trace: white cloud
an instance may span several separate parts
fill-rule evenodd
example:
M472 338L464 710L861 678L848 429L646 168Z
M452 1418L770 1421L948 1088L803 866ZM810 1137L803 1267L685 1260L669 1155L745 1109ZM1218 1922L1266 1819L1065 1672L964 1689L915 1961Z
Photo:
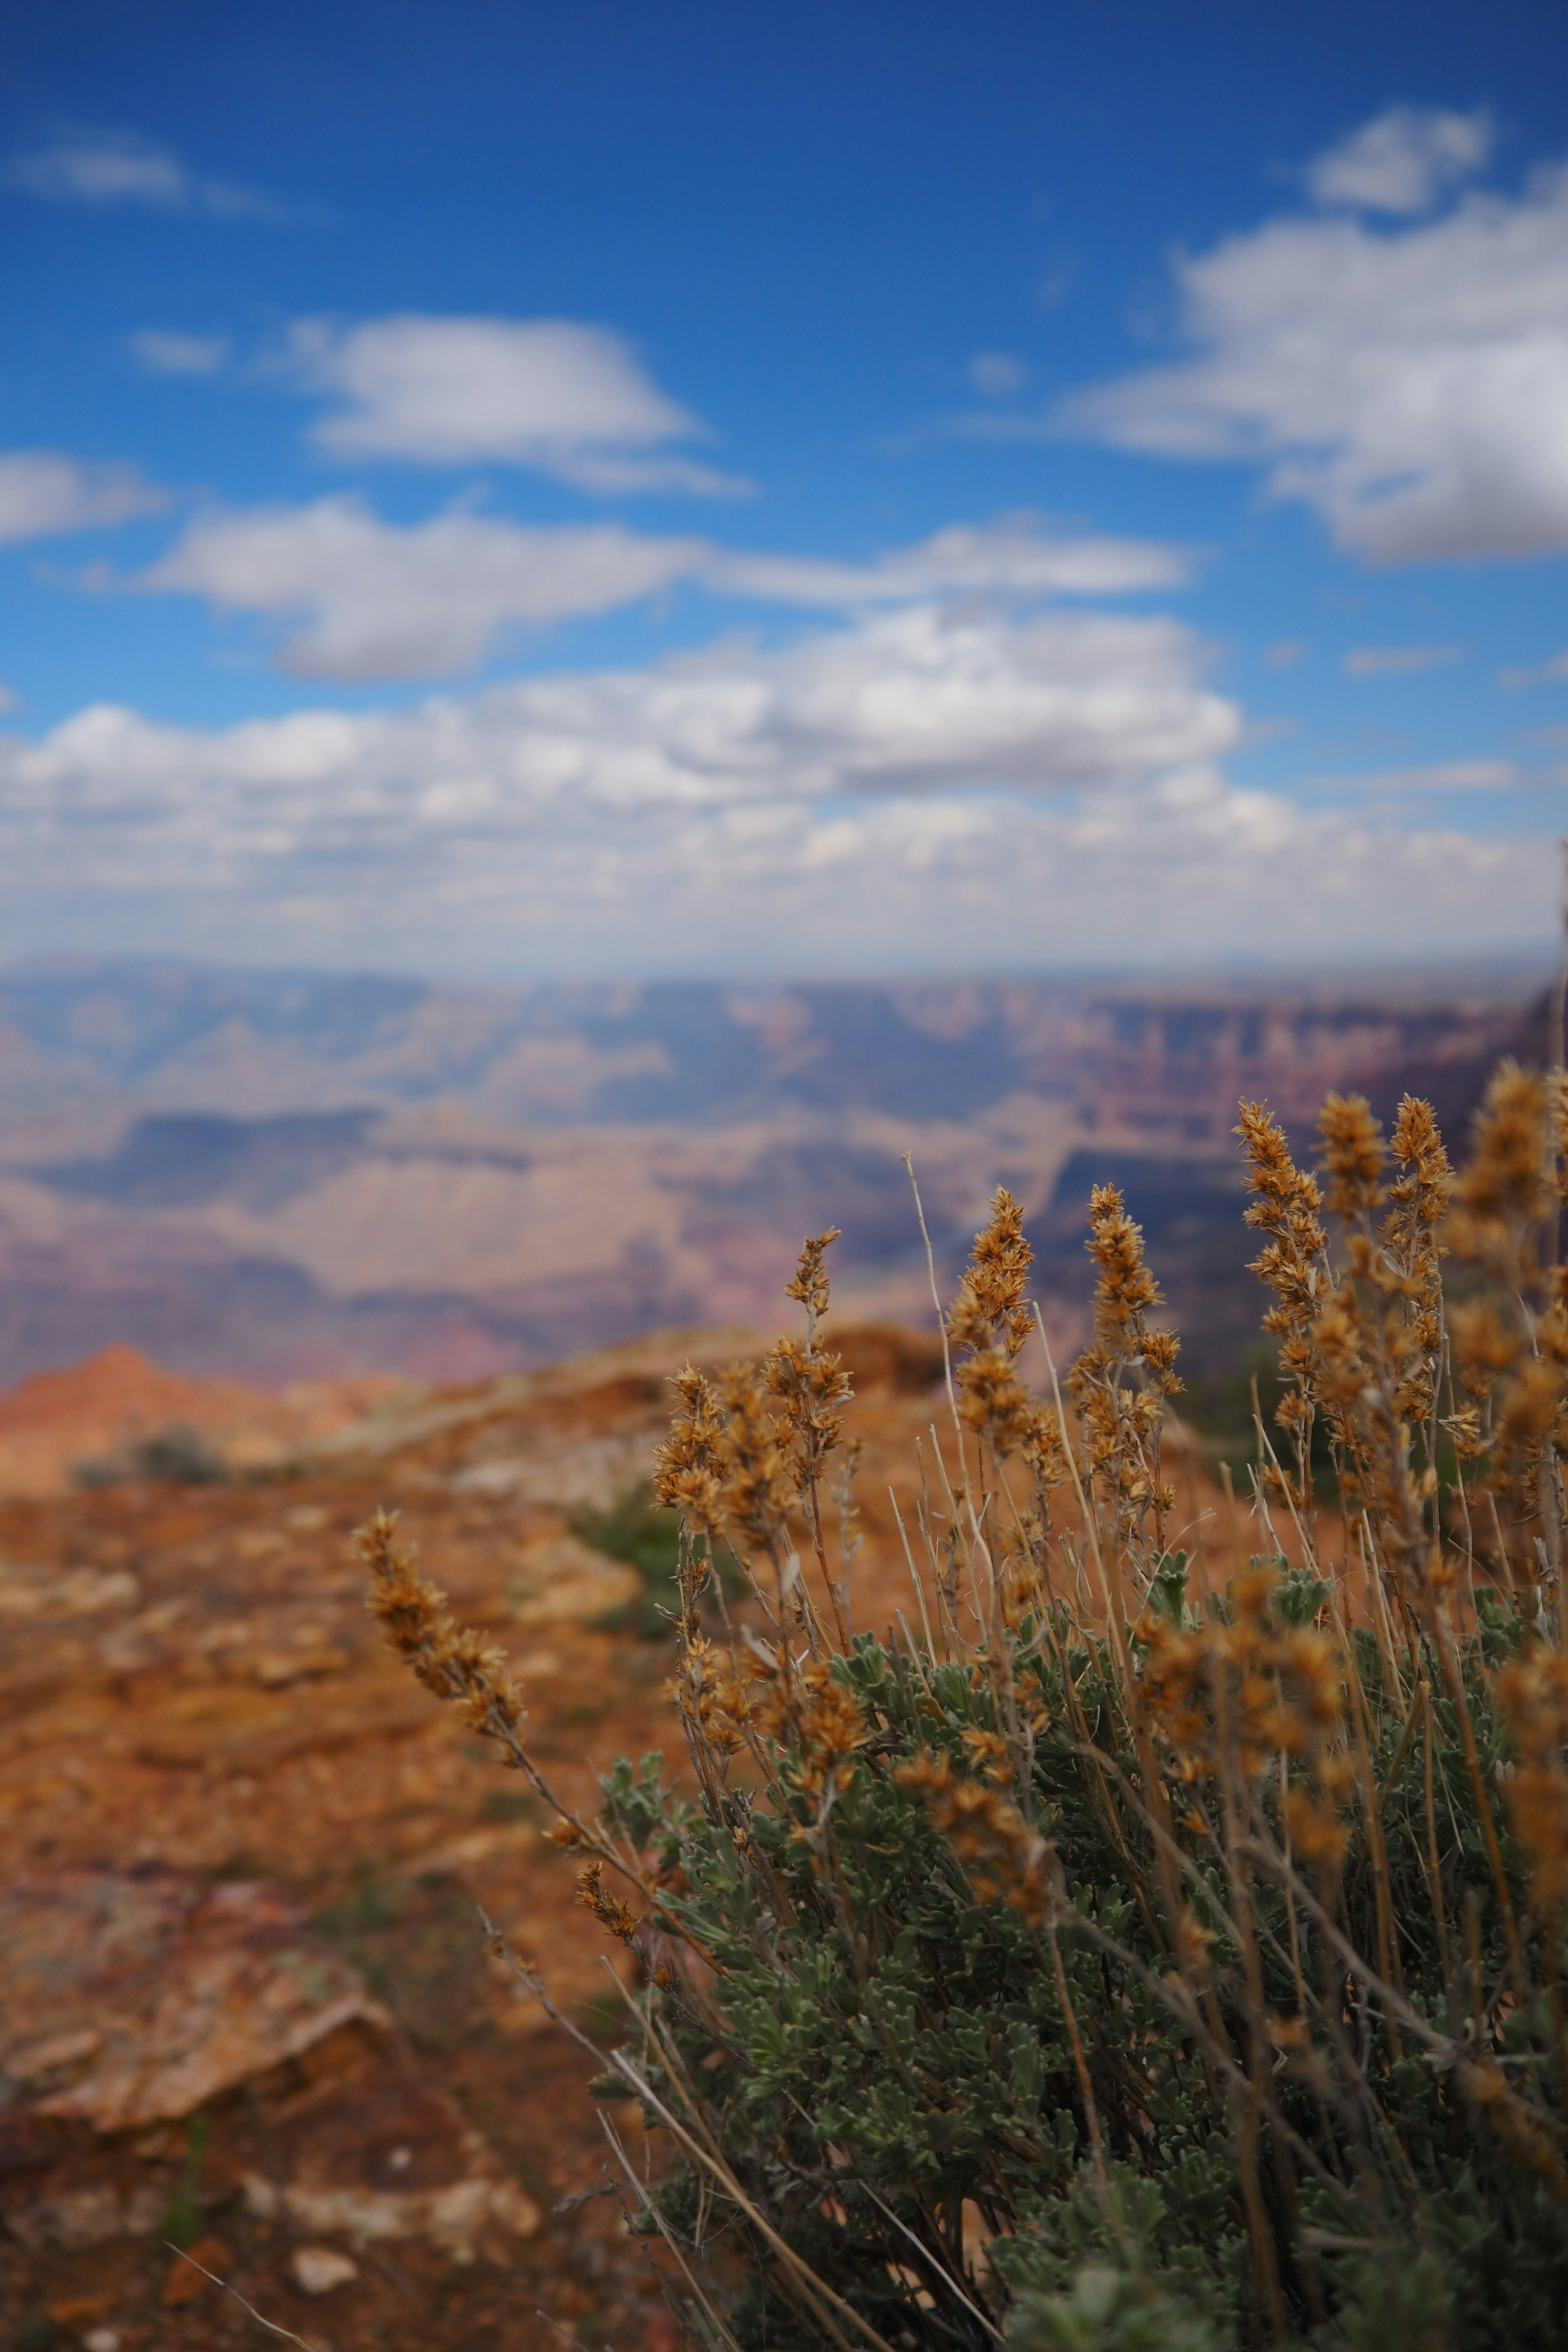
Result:
M161 726L124 708L87 709L36 743L0 736L0 906L15 945L167 945L267 958L397 961L449 970L831 971L1215 958L1232 951L1279 957L1425 950L1434 934L1461 937L1475 950L1551 936L1555 866L1535 841L1489 842L1233 788L1216 764L1241 737L1241 713L1205 687L1202 645L1170 620L1052 612L1020 620L920 607L879 614L773 652L731 644L636 671L534 678L402 711L306 711L217 731Z
M347 680L445 676L476 668L511 628L609 611L689 578L722 596L853 611L939 598L984 598L1005 604L1037 603L1054 594L1093 595L1180 584L1188 573L1182 552L1155 543L1108 537L1057 538L1025 515L949 530L863 566L721 550L701 538L639 536L620 526L530 528L458 509L410 528L383 523L356 497L335 495L307 506L209 511L194 520L170 551L134 582L142 591L198 593L226 609L306 621L281 646L282 666L302 675Z
M148 329L132 335L130 347L139 364L149 373L166 376L210 376L220 373L227 361L231 345L225 335L201 336Z
M984 526L954 526L863 566L763 553L731 552L714 557L705 576L729 593L773 601L842 608L962 593L1027 601L1060 593L1095 595L1183 585L1190 576L1190 562L1179 549L1155 542L1108 536L1057 537L1027 513L1003 517Z
M1319 783L1341 790L1348 788L1369 793L1406 793L1489 792L1511 789L1522 781L1518 768L1510 761L1486 758L1382 771L1374 773L1317 779Z
M670 490L712 494L746 487L669 449L702 434L697 418L660 391L624 339L607 330L565 320L405 315L344 328L321 320L298 322L290 340L290 362L310 385L340 397L345 404L316 424L312 437L330 456L353 460L400 460L443 466L499 462L531 467L595 491Z
M1173 457L1263 462L1273 497L1305 500L1321 513L1339 543L1379 562L1526 556L1568 549L1568 167L1542 168L1516 199L1473 192L1440 219L1388 229L1349 217L1280 218L1175 264L1191 358L1089 391L1066 405L1057 422L1129 449Z
M1279 668L1291 667L1308 655L1310 648L1305 642L1298 640L1282 640L1270 645L1265 651L1264 659L1269 667Z
M142 478L132 466L86 463L57 451L32 450L0 455L0 544L91 529L113 527L140 514L155 511L166 504L166 495Z
M1568 647L1560 653L1537 666L1507 668L1499 673L1499 682L1506 688L1514 688L1568 679Z
M132 131L65 126L43 141L11 156L4 173L10 184L42 200L101 206L130 205L172 213L201 212L217 218L278 221L288 217L288 208L258 191L193 173L174 150Z
M1355 677L1414 674L1459 662L1465 657L1466 648L1457 645L1418 645L1395 647L1355 647L1345 656L1343 666L1347 675Z
M616 524L531 530L458 510L407 529L384 524L358 499L340 495L305 506L214 511L195 517L171 551L135 582L142 590L200 593L223 608L305 620L280 648L283 667L300 675L344 680L437 677L477 667L510 625L537 625L607 610L649 595L692 571L704 553L702 541L639 536Z
M983 352L970 361L968 374L973 388L986 398L999 399L1015 395L1022 391L1027 380L1027 372L1022 362L1011 354L998 352Z
M1369 122L1307 166L1306 180L1309 194L1316 204L1413 215L1428 210L1453 184L1479 170L1489 159L1495 133L1492 121L1485 109L1468 113L1398 105Z
M1203 683L1204 648L1187 630L1166 619L1052 613L1016 621L918 606L808 637L776 652L732 642L640 669L524 678L467 698L437 698L411 711L353 715L317 710L213 732L157 726L130 710L101 706L79 715L36 747L10 746L0 803L14 820L23 806L79 841L100 826L128 841L162 835L177 865L253 855L260 840L307 866L335 841L356 842L368 864L406 852L416 864L489 854L483 845L577 835L613 859L638 830L701 814L759 812L913 797L965 803L974 792L1043 796L1200 786L1240 736L1240 714ZM923 832L954 819L919 818Z

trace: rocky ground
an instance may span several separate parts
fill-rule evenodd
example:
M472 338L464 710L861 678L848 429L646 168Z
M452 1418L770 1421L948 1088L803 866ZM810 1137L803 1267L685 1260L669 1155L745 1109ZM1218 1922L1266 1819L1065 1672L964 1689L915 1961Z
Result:
M667 2352L675 2340L642 2245L624 2230L584 2057L483 1948L481 1906L595 2040L614 2039L620 1997L597 1925L574 1901L572 1874L520 1784L387 1656L365 1612L353 1531L388 1503L462 1614L502 1639L527 1689L535 1749L574 1802L616 1753L676 1744L664 1686L670 1661L637 1570L597 1546L601 1514L643 1478L679 1361L734 1354L749 1335L733 1330L649 1339L562 1368L451 1392L394 1392L339 1427L318 1398L315 1430L235 1462L194 1481L145 1475L122 1444L119 1477L0 1498L0 2307L16 2346L168 2352L267 2340L234 2298L170 2251L178 2243L269 2320L322 2352L482 2352L570 2340ZM858 1622L883 1627L909 1594L887 1489L914 1485L913 1443L936 1412L934 1346L887 1328L840 1337L857 1380L864 1542L854 1581ZM1177 1455L1183 1507L1216 1564L1226 1554L1223 1506L1195 1453Z

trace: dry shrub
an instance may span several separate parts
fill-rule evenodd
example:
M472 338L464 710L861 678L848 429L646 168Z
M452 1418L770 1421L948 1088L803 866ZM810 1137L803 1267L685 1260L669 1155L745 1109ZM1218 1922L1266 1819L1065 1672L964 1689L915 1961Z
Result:
M1164 1402L1181 1385L1140 1233L1112 1186L1092 1195L1095 1330L1061 1391L1025 1385L1030 1255L1015 1202L1000 1191L947 1318L949 1425L908 1516L910 1612L883 1638L853 1628L848 1480L829 1494L849 1383L822 1336L829 1234L807 1243L795 1283L805 1333L715 1379L685 1370L656 1490L684 1515L675 1696L696 1794L671 1793L655 1757L607 1775L595 1818L560 1817L584 1903L639 1961L628 2036L607 2079L642 2103L655 2154L626 2153L628 2194L693 2335L723 2347L1072 2347L1206 2352L1231 2346L1555 2347L1568 2315L1568 2053L1561 1988L1568 1890L1568 1678L1561 1613L1568 1297L1555 1241L1565 1184L1563 1078L1499 1070L1456 1178L1427 1106L1407 1098L1386 1140L1359 1098L1327 1101L1314 1175L1261 1106L1243 1105L1239 1132L1288 1391L1252 1497L1258 1550L1222 1596L1194 1592L1160 1464ZM499 1662L447 1617L380 1522L366 1537L375 1606L409 1662L548 1797ZM1314 1423L1327 1430L1342 1507L1319 1518L1308 1464ZM752 1596L730 1621L714 1566L730 1553Z

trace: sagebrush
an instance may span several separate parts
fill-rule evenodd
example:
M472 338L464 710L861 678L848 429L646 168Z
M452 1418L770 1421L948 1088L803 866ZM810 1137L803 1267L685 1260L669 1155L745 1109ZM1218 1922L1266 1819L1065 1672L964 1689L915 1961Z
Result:
M582 1897L637 1958L628 2040L605 2080L638 2100L651 2136L622 2149L630 2194L691 2334L724 2347L1101 2347L1113 2352L1220 2352L1221 2347L1558 2347L1568 2330L1568 2047L1562 1993L1568 1883L1568 1673L1561 1601L1568 1384L1568 1290L1557 1244L1568 1158L1565 1082L1508 1065L1495 1074L1458 1176L1426 1105L1406 1097L1386 1141L1363 1100L1331 1097L1320 1119L1321 1179L1299 1166L1268 1111L1244 1104L1239 1129L1286 1392L1272 1434L1259 1426L1250 1553L1222 1591L1197 1591L1160 1459L1178 1355L1136 1227L1111 1186L1093 1192L1094 1334L1059 1389L1025 1387L1030 1255L1015 1202L1001 1191L946 1318L948 1425L910 1481L909 1612L879 1633L854 1627L847 1378L824 1337L826 1234L807 1244L793 1285L805 1330L714 1380L687 1370L656 1488L682 1516L674 1693L691 1772L677 1792L656 1756L615 1767L594 1820L562 1810L556 1841L578 1855ZM485 1639L455 1626L381 1520L365 1536L376 1611L416 1672L554 1802L526 1742L522 1701ZM1340 1502L1321 1506L1310 1472L1326 1434ZM731 1617L715 1568L722 1555L750 1588Z

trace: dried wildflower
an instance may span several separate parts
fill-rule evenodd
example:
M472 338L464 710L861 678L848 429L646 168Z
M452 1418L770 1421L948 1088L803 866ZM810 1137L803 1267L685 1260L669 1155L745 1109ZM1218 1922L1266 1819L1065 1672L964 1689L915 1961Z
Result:
M679 1511L693 1528L705 1535L716 1535L721 1526L721 1451L725 1432L724 1417L714 1388L706 1376L689 1364L674 1378L681 1409L672 1417L670 1436L656 1449L653 1484L656 1499L661 1507Z
M780 1404L774 1425L778 1442L793 1457L798 1493L804 1499L827 1456L838 1444L843 1426L841 1407L852 1399L853 1388L838 1355L809 1343L784 1338L776 1342L765 1360L764 1374L769 1392Z
M996 1785L1005 1785L1011 1774L1011 1759L1006 1741L998 1733L971 1726L963 1732L963 1743L972 1767L984 1779Z
M1068 1385L1079 1412L1091 1492L1108 1506L1114 1542L1145 1550L1145 1522L1153 1515L1152 1555L1163 1551L1163 1517L1171 1502L1160 1476L1161 1428L1164 1400L1182 1387L1173 1370L1180 1344L1176 1335L1150 1325L1147 1315L1162 1300L1158 1286L1144 1261L1142 1230L1126 1213L1121 1194L1113 1184L1091 1189L1088 1248L1097 1265L1093 1338L1069 1372Z
M1277 1304L1264 1315L1263 1328L1280 1338L1280 1369L1293 1389L1277 1412L1277 1423L1291 1438L1296 1456L1294 1501L1303 1507L1310 1491L1310 1441L1314 1418L1313 1386L1317 1365L1311 1332L1331 1284L1326 1254L1327 1237L1320 1215L1322 1201L1316 1179L1294 1165L1282 1128L1263 1105L1242 1101L1237 1129L1247 1164L1247 1187L1254 1196L1244 1221L1269 1236L1251 1268L1274 1293Z
M767 1550L781 1543L795 1484L782 1443L778 1422L769 1409L764 1378L755 1364L734 1361L721 1375L719 1390L725 1419L722 1461L721 1505L726 1530L736 1530L743 1542Z
M785 1286L785 1295L804 1304L808 1311L808 1339L817 1318L827 1311L829 1300L829 1286L824 1265L826 1250L840 1236L839 1229L830 1228L820 1234L805 1240L795 1275Z
M777 1419L770 1410L764 1376L756 1365L736 1361L725 1369L716 1383L688 1366L675 1381L682 1407L673 1418L670 1437L656 1451L654 1489L659 1504L680 1511L691 1528L710 1538L722 1536L739 1547L774 1550L785 1543L784 1524L795 1485Z
M1489 1276L1493 1289L1452 1309L1448 1321L1460 1380L1475 1407L1473 1457L1484 1463L1483 1485L1529 1555L1540 1540L1553 1572L1561 1565L1564 1513L1563 1463L1568 1437L1568 1325L1562 1268L1555 1264L1556 1226L1565 1170L1561 1168L1565 1098L1561 1073L1545 1078L1506 1061L1493 1076L1476 1121L1472 1158L1456 1184L1447 1233L1455 1255Z
M1339 1835L1332 1801L1345 1784L1347 1770L1342 1742L1343 1701L1338 1656L1329 1638L1310 1627L1279 1622L1272 1608L1279 1578L1272 1568L1257 1567L1235 1579L1231 1589L1231 1621L1183 1628L1165 1616L1148 1615L1141 1623L1141 1689L1149 1717L1178 1782L1187 1784L1233 1774L1239 1782L1257 1787L1277 1770L1283 1757L1303 1776L1294 1803L1319 1809L1301 1815L1307 1835L1300 1849L1321 1859Z
M1315 1317L1327 1283L1326 1234L1319 1213L1323 1202L1315 1179L1293 1164L1283 1130L1265 1106L1242 1101L1237 1129L1248 1166L1248 1188L1255 1197L1245 1213L1245 1222L1270 1237L1251 1268L1275 1293L1279 1304L1264 1318L1264 1328L1288 1335L1307 1331Z
M1214 1932L1201 1922L1190 1905L1184 1905L1178 1915L1175 1937L1175 1955L1180 1973L1194 1991L1203 1992L1213 1979L1209 1955L1215 1939Z
M1389 1206L1380 1238L1390 1263L1405 1280L1408 1301L1394 1409L1409 1425L1427 1423L1436 1411L1445 1336L1441 1261L1446 1250L1440 1233L1453 1187L1453 1172L1429 1103L1406 1095L1401 1101L1391 1140L1392 1153L1401 1171L1389 1188Z
M1528 1287L1539 1272L1539 1241L1543 1222L1558 1204L1558 1180L1554 1151L1561 1093L1540 1076L1508 1059L1494 1073L1476 1118L1471 1159L1455 1185L1449 1224L1449 1242L1457 1256L1484 1266L1495 1278L1513 1287Z
M978 1234L948 1321L948 1338L957 1355L953 1378L959 1415L1004 1458L1021 1454L1028 1464L1038 1489L1047 1493L1064 1481L1068 1474L1058 1420L1030 1395L1014 1369L1031 1324L1025 1291L1033 1253L1024 1234L1018 1204L1005 1188L997 1188L988 1225Z
M1021 1350L1031 1325L1025 1292L1034 1253L1024 1235L1020 1206L1005 1188L998 1187L993 1200L990 1220L976 1238L948 1319L948 1335L954 1348L972 1349L999 1348L1010 1361Z
M629 1943L635 1936L640 1923L622 1898L606 1893L602 1885L604 1863L595 1857L579 1871L576 1881L577 1899L619 1940Z
M1016 1633L1027 1619L1043 1620L1047 1596L1045 1570L1051 1539L1048 1524L1037 1510L1029 1510L1005 1534L998 1563L998 1589L1004 1623Z
M1321 1874L1331 1874L1341 1868L1351 1841L1351 1829L1331 1793L1315 1791L1293 1781L1285 1790L1282 1808L1284 1824L1293 1856Z
M855 1753L868 1738L868 1726L857 1696L834 1677L826 1661L813 1660L788 1671L783 1659L769 1668L756 1661L749 1700L751 1717L760 1733L784 1751L793 1785L816 1796L831 1788L841 1790L850 1785Z
M1365 1099L1360 1096L1342 1097L1331 1092L1322 1105L1318 1122L1322 1162L1328 1181L1327 1204L1333 1214L1348 1224L1372 1216L1384 1201L1381 1179L1385 1155L1381 1131Z
M469 1727L514 1749L525 1713L521 1694L506 1674L504 1654L479 1632L459 1626L446 1610L444 1594L416 1571L413 1553L395 1545L395 1517L381 1510L355 1537L356 1550L372 1576L367 1606L384 1627L390 1645L406 1661L419 1680L438 1697L453 1703Z
M732 1753L743 1746L752 1710L746 1691L710 1641L699 1634L686 1639L672 1691L683 1717L699 1727L710 1748L721 1756Z
M1524 1660L1503 1668L1495 1685L1517 1760L1505 1788L1515 1834L1531 1857L1534 1901L1543 1913L1553 1916L1568 1904L1568 1659L1561 1652L1538 1649Z
M1015 1802L979 1780L956 1778L948 1756L926 1751L894 1769L895 1782L922 1797L933 1827L950 1844L980 1901L999 1901L1020 1913L1032 1927L1045 1924L1054 1912L1053 1848L1026 1823Z

